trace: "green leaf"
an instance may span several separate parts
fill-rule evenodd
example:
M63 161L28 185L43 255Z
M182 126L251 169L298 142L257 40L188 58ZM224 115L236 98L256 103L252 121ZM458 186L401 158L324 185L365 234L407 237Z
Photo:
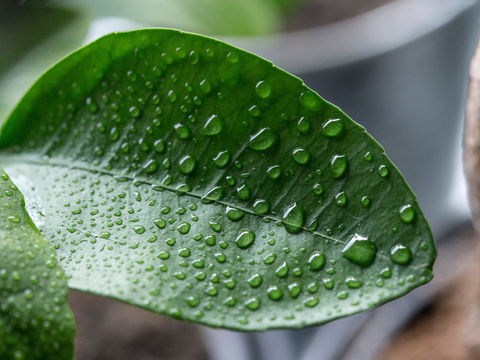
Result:
M4 171L0 168L0 196L2 203L0 212L0 359L52 359L65 360L73 357L73 341L75 333L75 325L73 316L67 304L68 288L64 272L57 260L54 249L37 229L27 213L23 196Z
M70 287L112 297L164 314L217 327L248 330L314 325L369 309L400 296L431 279L435 248L429 226L402 176L373 139L338 108L325 101L296 78L273 66L270 62L219 41L173 30L154 29L109 35L77 51L50 69L29 91L11 115L0 136L1 161L29 194L31 213L44 213L42 226L68 274Z

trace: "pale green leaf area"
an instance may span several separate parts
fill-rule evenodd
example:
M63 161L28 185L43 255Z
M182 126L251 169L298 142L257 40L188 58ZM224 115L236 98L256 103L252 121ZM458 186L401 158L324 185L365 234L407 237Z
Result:
M23 196L4 171L0 168L0 197L2 205L0 209L0 358L24 360L35 359L71 359L73 355L73 340L75 333L75 325L73 316L66 302L68 294L67 281L63 270L57 260L54 249L39 232L26 212Z
M273 66L270 62L214 39L172 30L153 29L109 35L73 53L46 72L23 98L4 126L0 137L1 161L25 193L32 216L55 249L73 288L119 299L160 313L213 326L244 330L262 330L270 328L295 328L322 323L367 310L405 294L432 279L432 266L436 252L430 229L411 190L379 144L345 114L307 88L301 80Z
M226 36L249 36L262 35L276 32L280 28L283 14L277 1L267 0L140 0L133 1L128 0L68 0L59 5L75 9L82 9L88 11L96 18L109 17L116 17L129 19L146 25L177 28L209 35Z

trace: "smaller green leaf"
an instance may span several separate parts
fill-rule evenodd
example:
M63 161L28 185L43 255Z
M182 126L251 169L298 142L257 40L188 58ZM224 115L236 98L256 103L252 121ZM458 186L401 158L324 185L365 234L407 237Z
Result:
M64 272L57 260L55 251L39 232L26 212L23 196L1 167L0 196L3 205L0 209L0 359L35 359L64 360L73 358L73 340L75 333L75 325L73 316L67 304L68 289Z

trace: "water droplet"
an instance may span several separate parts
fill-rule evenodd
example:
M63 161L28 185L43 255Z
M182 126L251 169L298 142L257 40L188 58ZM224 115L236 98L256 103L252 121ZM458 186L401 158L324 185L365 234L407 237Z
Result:
M295 203L287 209L282 218L282 222L284 225L287 232L294 234L298 233L303 229L301 229L304 225L304 210L302 206L296 203Z
M190 139L192 135L191 131L189 127L179 123L178 123L174 125L174 128L178 139L185 140Z
M340 292L339 292L337 296L339 300L340 299L342 300L347 298L348 296L348 292L344 291Z
M311 128L311 124L310 120L304 117L302 117L299 121L297 125L297 129L299 133L303 134L307 134L309 133Z
M254 117L259 117L261 114L261 109L256 105L253 106L248 110L251 116L252 115Z
M387 166L385 165L381 165L378 170L380 176L383 178L387 177L389 173L389 170Z
M415 210L412 205L408 204L401 207L399 211L399 215L402 222L406 223L410 223L413 222L416 216L416 214Z
M353 277L348 277L345 281L348 287L351 288L355 288L353 289L360 288L363 284L363 282Z
M258 151L263 151L268 149L274 146L278 142L279 138L277 133L273 130L269 128L263 128L258 132L250 137L249 146L252 149Z
M339 179L343 177L346 173L348 166L348 161L346 156L344 155L336 155L332 157L331 162L331 177L335 179Z
M170 253L167 251L160 251L158 255L157 254L157 258L164 259L168 259L170 257Z
M248 282L251 287L256 288L260 286L262 284L263 280L262 276L259 274L255 274L247 280L249 281Z
M244 216L245 213L243 211L227 206L226 211L226 215L228 219L235 222L241 220Z
M114 142L119 139L120 134L119 130L115 127L113 127L110 132L109 141Z
M218 292L215 286L210 286L205 289L205 293L210 296L215 296L219 293Z
M345 127L344 122L340 119L331 119L324 123L322 131L322 135L329 138L337 138L342 136L345 132Z
M356 233L352 238L347 244L342 251L343 257L356 264L362 267L367 267L371 265L374 261L376 256L377 250L377 246L371 241L366 237L364 237Z
M281 174L282 170L281 166L280 165L276 165L268 168L267 173L270 179L275 180L279 178Z
M231 177L232 176L227 176L226 179L228 185L232 187L236 185L236 181L235 178Z
M291 298L295 299L296 298L297 298L301 291L301 284L295 283L293 283L288 286L288 287L290 294Z
M304 305L308 307L314 307L318 304L319 300L319 299L315 297L311 297L304 300Z
M223 120L217 115L213 115L209 118L208 118L206 123L203 129L202 130L202 135L207 136L211 136L218 135L221 131L223 127Z
M157 171L159 169L159 165L158 161L151 159L145 164L144 169L147 174L153 173Z
M347 196L345 192L339 192L335 197L335 203L337 206L342 208L346 206L348 202L348 200Z
M89 97L89 98L86 99L86 104L89 112L93 114L98 112L99 108L97 103Z
M176 242L175 238L169 238L166 240L166 244L170 246L173 246Z
M211 83L207 80L206 79L202 81L201 80L200 85L201 91L205 94L211 93L212 87Z
M210 246L214 246L216 243L216 237L213 235L209 235L205 237L205 241L206 245Z
M239 58L237 53L233 52L230 52L227 56L227 58L228 62L233 63L231 64L237 63L238 59Z
M268 200L259 199L257 200L256 200L253 206L254 212L257 214L263 214L261 215L267 214L270 210L271 206Z
M300 149L295 149L293 152L293 159L299 164L304 165L310 162L311 156L310 152L308 150Z
M223 168L227 165L230 160L231 156L229 151L227 150L223 151L220 151L217 155L213 160L216 166L221 169L222 168Z
M178 254L180 257L184 257L185 258L190 256L191 254L191 252L189 248L181 248L180 250L179 248Z
M276 301L280 300L283 296L283 294L282 290L277 287L278 286L272 285L274 286L270 286L267 291L268 297L272 300Z
M412 258L412 254L411 249L401 244L397 244L392 247L390 251L390 257L392 261L400 265L407 265L411 262Z
M320 270L324 267L326 260L325 256L323 253L319 252L314 252L310 257L308 261L309 265L309 270L315 271L319 271Z
M140 225L136 225L138 226L134 226L133 228L135 232L135 233L140 234L144 233L146 231L144 227Z
M369 207L371 203L371 201L369 197L365 196L363 197L362 198L361 203L363 207Z
M270 254L266 256L263 261L265 265L266 264L268 265L272 263L273 263L276 258L276 254Z
M334 286L334 281L330 279L326 278L328 279L323 279L323 283L325 288L328 290L332 290Z
M390 269L389 268L385 268L381 270L380 275L385 278L390 278L392 274Z
M260 305L260 300L256 298L251 298L245 302L245 305L248 309L253 311L258 309Z
M227 297L223 303L224 304L228 306L234 306L236 302L235 298L230 296L231 297Z
M369 162L373 160L373 154L372 156L371 152L367 152L364 158L365 160Z
M155 235L150 236L147 240L147 242L151 242L151 243L156 241L157 240L157 236Z
M275 272L276 274L279 278L283 278L283 277L287 276L289 268L286 262L284 262L284 263L280 265L281 266L277 268Z
M22 220L17 216L8 216L8 220L14 223L18 223Z
M179 169L182 174L187 175L193 172L196 166L197 161L192 157L189 155L183 156L179 163Z
M209 221L209 224L214 231L219 232L220 232L222 228L221 224L215 222Z
M129 112L131 117L136 118L138 118L139 117L141 112L139 108L137 106L133 106L129 108Z
M251 197L251 192L250 188L246 185L242 185L241 187L237 188L237 195L240 200L245 201L249 200Z
M154 151L157 153L162 153L165 149L165 142L161 139L160 139L154 142Z
M320 195L322 194L324 189L322 185L317 183L317 184L314 185L313 190L314 194L316 195Z
M319 110L321 106L321 98L315 93L311 91L307 90L300 95L300 101L301 103L306 109L314 111Z
M186 298L186 299L187 304L191 307L195 307L198 306L199 302L200 302L199 298L193 297L194 296L190 296Z
M270 83L266 81L262 81L258 82L255 89L256 91L257 96L258 96L263 99L264 99L268 98L271 94L272 90L272 87Z
M192 265L196 268L204 268L204 260L199 259L192 261Z
M251 231L246 229L242 229L237 236L236 240L235 241L238 247L242 249L248 248L255 240L255 235L256 234Z
M181 234L188 234L188 233L190 229L190 224L186 222L182 223L177 227L177 229Z
M216 259L219 263L224 263L226 260L226 256L223 254L221 253L217 253L214 255Z

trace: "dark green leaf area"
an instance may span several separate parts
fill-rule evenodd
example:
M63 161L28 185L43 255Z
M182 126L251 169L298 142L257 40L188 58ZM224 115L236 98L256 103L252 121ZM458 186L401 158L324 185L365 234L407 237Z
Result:
M215 40L171 30L144 30L107 36L64 59L45 74L26 95L4 127L0 139L3 162L23 180L26 190L36 185L31 197L37 199L35 212L44 210L43 229L54 246L70 278L71 286L124 300L162 313L215 326L247 330L314 325L365 310L399 296L430 280L435 248L431 233L415 198L398 171L366 131L295 78L258 57ZM353 239L368 239L377 249L369 264L344 256L343 249ZM392 261L390 250L400 244L412 250L411 262ZM247 281L257 274L263 279L255 288ZM392 274L389 279L379 275L386 267ZM408 223L401 219L406 207L409 211Z
M73 338L75 334L75 325L72 314L66 302L68 290L64 272L56 259L55 251L39 232L26 212L23 196L4 171L0 168L0 197L3 205L0 209L0 359L71 359L73 355Z

